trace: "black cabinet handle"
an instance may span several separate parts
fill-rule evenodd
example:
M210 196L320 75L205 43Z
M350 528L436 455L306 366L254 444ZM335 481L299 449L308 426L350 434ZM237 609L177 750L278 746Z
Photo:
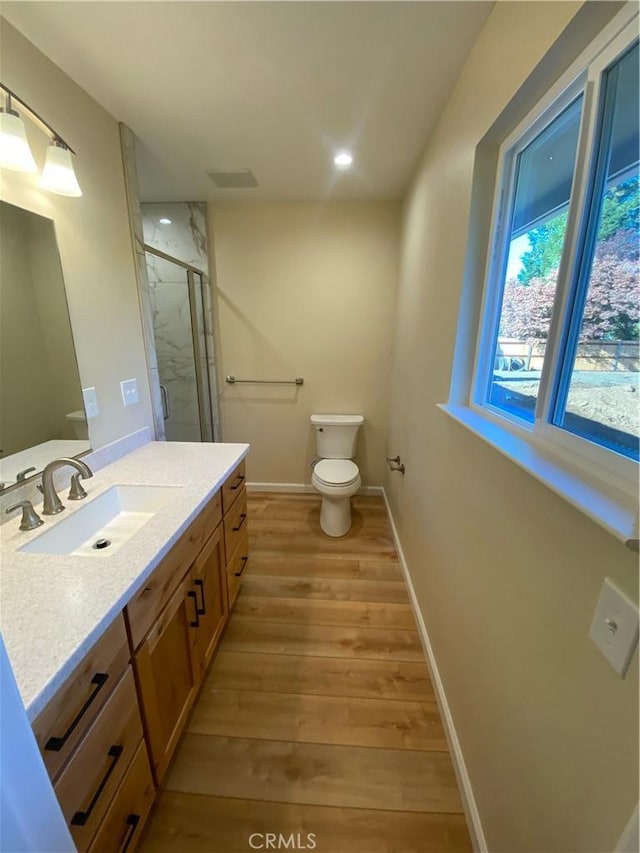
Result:
M237 490L241 485L245 478L245 476L243 475L238 475L237 481L235 485L230 487L230 490Z
M127 818L126 823L129 828L125 837L124 845L121 849L121 853L125 853L128 849L137 827L140 820L140 816L136 814L130 814Z
M107 754L112 760L109 766L96 790L86 811L79 811L74 814L71 821L71 825L84 826L87 822L107 783L117 763L123 752L123 747L119 745L112 745Z
M195 591L188 591L187 594L188 597L193 599L194 603L195 617L195 621L190 622L190 627L200 628L199 616L199 612L196 593Z
M247 517L247 513L242 513L240 516L240 523L236 526L231 529L235 532L236 532L240 530L245 521Z
M95 688L90 695L62 737L54 736L50 737L45 746L45 750L60 751L90 706L91 705L109 677L107 673L96 673L93 677L90 683L95 685Z
M248 556L243 556L242 559L242 565L239 571L234 573L235 577L239 577L242 575L248 560Z
M194 585L198 586L200 588L201 596L201 602L202 600L201 608L198 607L196 603L196 609L198 616L206 614L205 598L204 587L204 582L201 578L194 581Z

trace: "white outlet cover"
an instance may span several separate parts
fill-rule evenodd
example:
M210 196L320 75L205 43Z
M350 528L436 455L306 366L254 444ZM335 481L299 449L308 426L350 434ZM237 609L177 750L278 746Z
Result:
M124 407L129 406L139 402L138 388L136 379L130 379L121 381L121 390Z
M94 386L87 388L83 388L82 391L85 413L86 418L89 419L93 418L99 415L99 409L96 390Z
M589 632L590 637L613 668L621 677L625 676L638 642L639 628L639 614L637 606L620 590L616 587L610 579L606 578L603 584Z

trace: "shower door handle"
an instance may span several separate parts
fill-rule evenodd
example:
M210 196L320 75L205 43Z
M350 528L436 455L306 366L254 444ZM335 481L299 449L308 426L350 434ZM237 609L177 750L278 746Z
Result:
M170 416L170 412L168 392L166 386L160 382L161 395L163 412L163 419L166 421Z

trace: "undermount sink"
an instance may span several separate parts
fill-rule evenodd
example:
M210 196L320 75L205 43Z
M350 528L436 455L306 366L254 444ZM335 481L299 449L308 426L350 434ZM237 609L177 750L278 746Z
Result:
M116 485L84 505L50 529L35 538L21 548L21 552L57 555L111 556L161 509L170 501L180 486Z

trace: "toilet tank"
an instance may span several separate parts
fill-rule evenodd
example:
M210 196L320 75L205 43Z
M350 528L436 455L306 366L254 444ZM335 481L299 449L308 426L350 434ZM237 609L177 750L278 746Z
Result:
M363 415L311 415L310 419L315 431L317 452L320 458L327 459L352 459L355 453L357 433L364 420Z

